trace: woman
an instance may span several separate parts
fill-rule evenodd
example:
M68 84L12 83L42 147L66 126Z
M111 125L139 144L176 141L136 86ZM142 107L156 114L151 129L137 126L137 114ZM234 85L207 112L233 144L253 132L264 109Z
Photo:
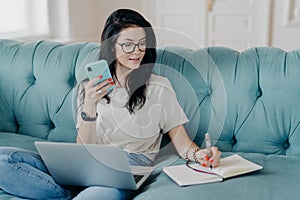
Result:
M141 165L150 165L154 161L155 157L159 150L162 134L160 133L168 133L176 149L181 156L201 163L208 166L211 163L214 167L218 164L220 157L220 153L216 147L212 147L212 157L207 161L199 149L199 147L190 140L183 126L187 119L179 104L169 81L165 78L152 74L152 70L156 57L156 42L154 32L150 24L139 14L133 10L120 9L111 14L107 20L101 38L101 42L100 59L104 59L108 61L113 80L107 80L95 86L93 85L102 77L93 79L87 83L81 93L79 114L82 112L92 120L84 121L79 115L77 124L78 132L77 143L90 143L113 144L118 146L128 152L128 156L131 163ZM115 82L116 88L110 93L109 89ZM101 188L94 188L95 193L101 194ZM87 191L83 191L80 195Z
M78 97L79 104L77 122L78 133L77 138L77 143L113 144L125 150L132 165L151 165L158 153L163 133L168 133L179 155L183 158L198 162L205 166L218 166L221 152L216 147L212 147L208 159L206 150L201 150L188 136L183 125L188 121L176 98L175 93L170 83L166 78L151 73L156 57L156 41L154 32L149 22L144 19L139 13L126 9L118 9L108 17L101 38L100 59L105 59L108 63L113 78L95 85L102 78L100 74L98 78L80 83ZM15 195L30 198L71 198L70 192L57 184L53 180L48 174L39 156L31 152L18 149L6 149L1 150L1 163L0 170L6 171L10 176L6 181L0 181L0 187L4 190ZM127 199L132 195L132 191L103 187L88 187L81 192L73 199ZM27 162L26 173L13 169L3 157L11 154L15 162ZM31 194L28 184L38 188L35 194ZM114 90L108 90L115 84ZM18 179L18 183L12 181ZM27 177L32 174L31 178Z

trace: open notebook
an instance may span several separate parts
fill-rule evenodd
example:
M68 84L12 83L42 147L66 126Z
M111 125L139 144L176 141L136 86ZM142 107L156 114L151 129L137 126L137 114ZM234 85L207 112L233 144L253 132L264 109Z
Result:
M203 167L196 163L187 165L180 165L164 167L163 171L170 177L180 186L184 186L198 184L210 183L215 182L219 182L223 181L223 179L243 174L248 173L262 169L263 167L252 162L236 154L220 159L220 165L212 169L207 168Z

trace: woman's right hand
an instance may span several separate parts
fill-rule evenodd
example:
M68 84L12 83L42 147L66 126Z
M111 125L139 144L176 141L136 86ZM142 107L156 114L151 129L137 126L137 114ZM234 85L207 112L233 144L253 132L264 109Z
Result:
M89 117L93 117L97 116L97 109L96 111L97 104L101 98L102 98L108 93L108 89L114 85L114 83L112 79L111 78L104 81L98 84L95 84L103 78L101 76L90 80L84 87L84 98L83 111L88 114ZM92 123L85 121L81 121L84 123L81 123L78 131L77 138L77 143L87 143L96 144L97 140L96 135L96 123Z
M108 89L114 85L112 78L110 78L96 85L95 85L98 81L102 79L102 76L100 76L90 80L86 85L84 89L85 89L84 106L83 110L90 112L95 112L96 110L96 106L100 99L104 97L108 92Z

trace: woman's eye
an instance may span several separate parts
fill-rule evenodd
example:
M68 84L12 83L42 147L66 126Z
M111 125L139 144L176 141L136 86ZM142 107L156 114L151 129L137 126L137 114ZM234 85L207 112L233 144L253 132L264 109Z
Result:
M132 43L124 43L124 46L127 47L131 47L132 45Z

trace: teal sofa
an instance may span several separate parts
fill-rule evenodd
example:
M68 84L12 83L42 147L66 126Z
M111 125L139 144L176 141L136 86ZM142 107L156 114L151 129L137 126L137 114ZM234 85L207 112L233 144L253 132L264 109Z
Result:
M191 50L183 47L162 47L157 50L157 61L153 72L169 78L176 92L178 99L190 121L185 125L189 135L198 145L202 145L204 133L210 132L213 144L223 151L223 156L237 153L250 160L263 166L263 170L245 175L225 180L218 183L180 187L162 172L162 166L180 164L185 162L177 156L170 141L165 137L162 144L160 154L155 164L156 170L135 196L135 200L158 199L190 199L229 200L234 199L243 200L258 199L267 200L300 199L300 105L300 50L288 52L276 48L264 47L251 48L243 52L239 52L225 47L212 47L195 50ZM75 142L76 132L74 120L74 111L75 105L73 95L77 83L82 77L81 71L84 65L97 59L100 45L93 43L81 43L65 44L47 41L41 41L26 43L10 40L0 40L0 146L16 146L36 151L33 142L45 140L52 141ZM12 196L0 190L0 200L16 200L21 198ZM1 175L1 180L6 175Z

